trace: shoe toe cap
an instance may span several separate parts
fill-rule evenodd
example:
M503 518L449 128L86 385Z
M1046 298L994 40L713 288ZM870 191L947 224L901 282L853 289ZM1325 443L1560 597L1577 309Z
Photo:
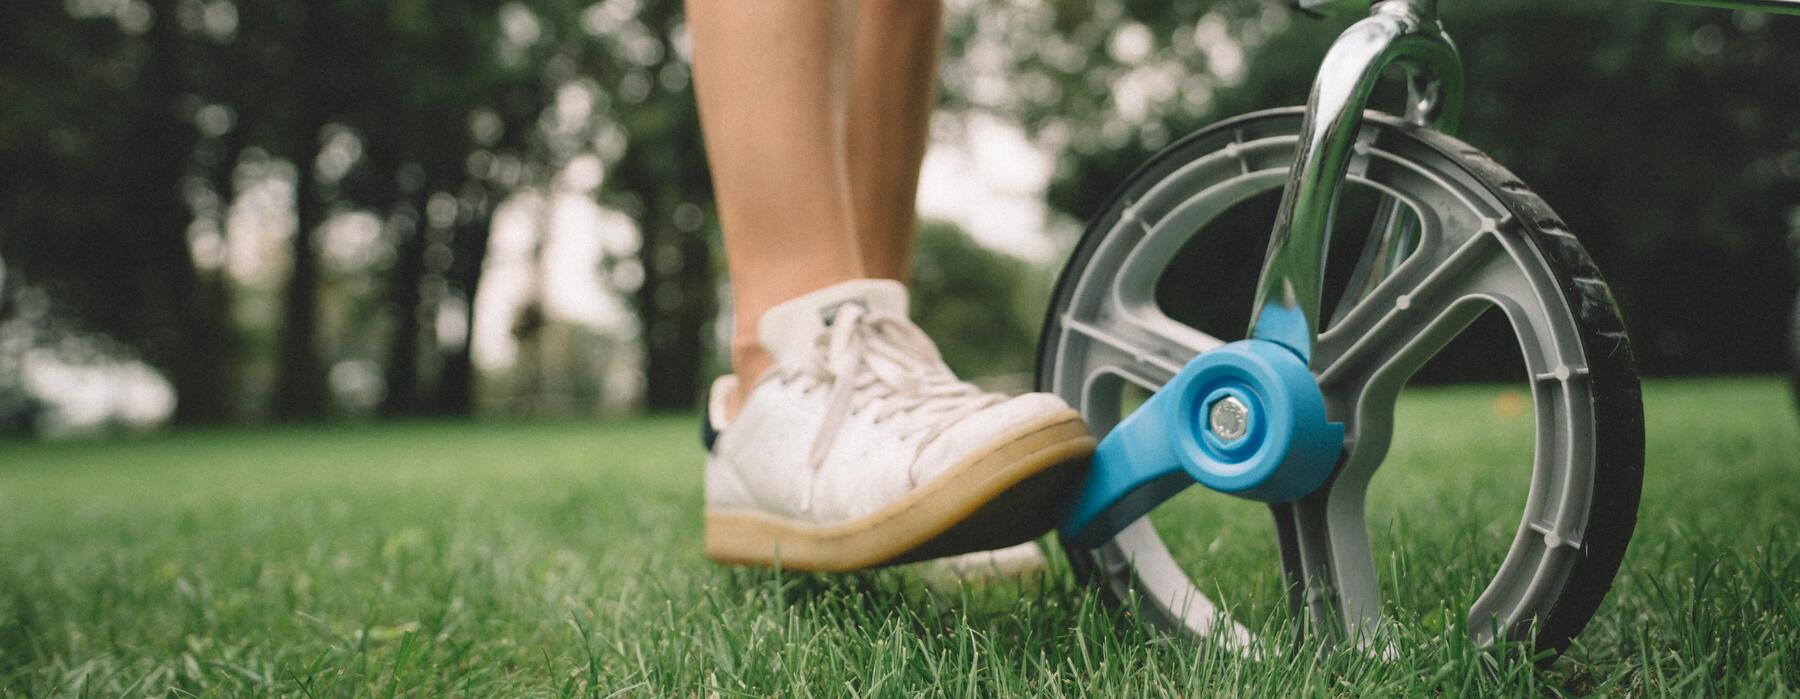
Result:
M1030 393L1014 397L968 416L956 422L928 444L914 463L913 480L916 485L930 481L954 465L974 455L997 449L1031 431L1035 426L1078 417L1062 398L1049 393Z

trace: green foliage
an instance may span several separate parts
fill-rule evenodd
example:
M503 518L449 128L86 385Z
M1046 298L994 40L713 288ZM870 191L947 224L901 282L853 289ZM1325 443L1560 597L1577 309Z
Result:
M66 317L100 328L156 361L169 359L179 348L180 290L191 284L177 185L186 165L183 156L198 136L176 122L173 87L155 72L171 67L167 33L151 31L121 32L106 19L70 19L53 3L10 3L0 10L0 171L8 173L0 183L0 251L17 277L13 289L33 280L46 287Z
M1442 629L1462 623L1463 593L1517 524L1520 499L1495 497L1489 484L1520 485L1517 431L1530 427L1492 386L1407 392L1400 406L1400 431L1392 460L1374 482L1373 535L1406 548L1379 558L1384 587L1399 596L1399 654L1389 661L1352 651L1282 653L1254 662L1211 647L1167 642L1074 586L1060 562L1043 579L964 585L932 579L922 565L841 577L730 570L705 563L700 549L700 457L691 416L595 424L438 424L193 433L117 442L0 445L0 695L17 696L1020 696L1776 696L1800 684L1794 600L1800 596L1799 493L1790 484L1800 431L1778 380L1653 383L1647 387L1650 464L1638 534L1612 596L1567 658L1542 671L1473 650ZM1240 611L1283 606L1267 511L1242 501L1196 492L1172 540ZM1279 612L1252 622L1281 640Z
M1049 292L1048 271L980 245L953 224L929 220L921 225L916 242L912 281L912 316L939 344L947 362L958 375L967 378L1003 376L1024 377L1035 369L1036 340Z
M1800 205L1800 18L1625 1L1549 3L1538 0L1464 0L1442 3L1443 21L1465 58L1468 92L1461 137L1505 163L1548 200L1581 238L1618 294L1643 369L1653 372L1767 371L1785 368L1781 323L1795 286L1786 240ZM1100 2L989 5L952 25L954 50L966 54L982 43L1001 43L1010 89L991 95L973 80L945 79L955 103L998 111L1026 125L1061 155L1049 193L1051 206L1081 220L1095 213L1116 185L1152 153L1180 135L1233 115L1304 102L1326 46L1350 20L1316 20L1285 11L1275 3L1220 0L1190 3ZM1376 108L1398 109L1400 92L1392 86L1377 95Z
M383 413L472 412L475 377L467 342L439 347L435 324L445 310L462 309L461 327L472 327L495 206L516 192L549 190L565 165L591 155L605 171L604 202L636 219L643 236L630 289L640 309L650 407L691 406L714 299L710 191L685 56L676 44L683 31L680 1L598 3L581 0L407 0L403 2L146 0L116 3L16 3L0 8L0 170L32 176L0 179L0 251L16 271L9 295L30 287L50 300L33 328L100 335L164 372L179 393L178 420L211 423L244 411L300 420L334 413L325 375L335 363L355 361L385 364ZM292 167L294 230L279 281L233 279L218 264L242 164L266 173ZM381 221L380 250L356 270L321 263L322 228L331 216L357 210ZM262 381L239 380L239 364Z
M328 412L325 370L346 360L384 364L391 413L473 410L469 347L438 347L435 320L478 294L493 206L513 193L547 188L564 165L589 154L603 160L602 203L634 218L644 237L638 253L604 261L639 315L648 407L679 408L693 403L714 316L717 229L685 52L681 2L413 0L379 3L345 0L0 2L0 207L0 251L14 273L3 295L41 294L29 323L36 347L82 336L78 353L139 356L169 377L179 393L178 420L203 423L268 412L306 416ZM1785 245L1800 197L1800 19L1636 2L1547 3L1542 0L1445 2L1445 22L1462 47L1471 80L1464 136L1519 171L1582 235L1619 295L1645 368L1659 372L1772 370L1784 364L1781 322L1796 284ZM1037 3L984 2L953 8L943 80L946 115L993 111L1024 127L1057 156L1049 203L1068 218L1083 219L1149 154L1196 127L1245 111L1301 102L1323 51L1345 22L1307 19L1266 0L1053 0ZM959 370L976 374L1025 372L1044 283L1030 271L996 292L1011 272L961 271L983 252L967 247L922 267L931 325ZM224 227L244 165L268 172L293 163L298 234L291 240L292 279L248 285L219 272L216 254L195 254ZM381 218L384 251L364 270L321 269L312 235L329 215L360 210ZM353 163L318 169L326 133L352 135L361 148ZM931 256L934 232L925 231L920 250ZM294 394L271 402L269 384Z

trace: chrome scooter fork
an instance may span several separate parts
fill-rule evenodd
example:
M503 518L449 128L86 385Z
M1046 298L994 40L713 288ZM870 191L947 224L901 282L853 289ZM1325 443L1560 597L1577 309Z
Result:
M1332 215L1369 98L1385 69L1396 63L1406 70L1409 88L1408 120L1445 132L1455 131L1463 92L1463 73L1458 53L1436 18L1437 0L1385 0L1374 5L1371 16L1349 27L1329 49L1311 92L1302 125L1298 150L1285 187L1258 288L1249 336L1277 342L1309 360L1320 326L1321 289ZM1382 245L1394 245L1389 228L1375 236ZM1387 256L1388 264L1398 264L1394 256Z
M1420 126L1450 132L1456 128L1463 94L1463 72L1458 52L1436 18L1437 0L1384 0L1373 5L1370 15L1348 28L1328 50L1308 100L1295 160L1288 176L1255 299L1249 336L1282 344L1310 364L1321 324L1323 273L1331 232L1331 221L1370 96L1384 71L1394 64L1405 69L1409 93L1405 118ZM1362 524L1332 526L1331 480L1322 489L1296 502L1272 504L1290 602L1300 620L1302 634L1340 630L1365 649L1374 640L1381 613L1377 589L1354 589L1375 580L1367 546L1334 546L1333 538L1366 538ZM1348 307L1396 268L1417 241L1416 223L1401 203L1385 197L1341 307ZM1353 550L1364 552L1353 556L1339 553Z

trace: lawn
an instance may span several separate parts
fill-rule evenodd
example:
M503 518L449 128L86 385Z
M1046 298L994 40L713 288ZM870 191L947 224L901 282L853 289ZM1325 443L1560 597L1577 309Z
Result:
M691 417L548 424L423 424L200 432L122 440L54 443L0 442L0 695L595 696L977 696L1658 694L1766 696L1800 691L1800 426L1787 385L1774 378L1650 382L1646 387L1648 463L1637 537L1610 599L1567 656L1544 668L1467 647L1456 619L1517 523L1531 436L1519 395L1490 386L1408 390L1391 459L1376 480L1370 515L1402 652L1386 661L1351 652L1279 652L1257 661L1146 631L1075 583L1060 560L1030 579L957 583L920 566L840 577L716 568L700 556L700 454ZM1267 516L1255 506L1195 490L1156 515L1177 552L1255 628L1273 632L1287 622Z

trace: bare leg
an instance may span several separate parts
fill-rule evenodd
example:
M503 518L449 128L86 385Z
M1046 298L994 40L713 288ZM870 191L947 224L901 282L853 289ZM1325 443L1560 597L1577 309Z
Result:
M842 281L866 276L853 230L845 150L845 121L854 7L843 0L784 0L780 2L746 2L742 0L687 0L687 16L693 39L696 88L730 269L735 311L731 359L741 387L737 401L773 362L757 341L756 322L768 308L800 295Z
M943 5L936 0L862 0L857 21L850 92L848 134L849 174L856 234L867 276L908 282L916 215L916 201L921 162L928 142L928 122L934 103Z
M866 0L859 12L835 0L687 0L700 104L737 303L733 358L739 389L725 412L742 411L746 389L773 364L755 334L757 322L773 307L821 287L866 276L907 279L920 163L926 142L941 11L937 0ZM1059 398L1043 394L1014 403L953 378L937 353L919 343L899 341L852 310L840 310L825 349L811 323L770 342L783 352L805 353L839 367L840 358L859 363L830 377L828 393L763 385L785 399L750 405L752 412L712 446L707 468L706 546L709 557L725 563L774 563L778 549L784 566L821 571L855 569L920 555L953 553L1027 542L1054 526L1053 491L1043 488L955 489L932 495L952 500L920 507L913 473L937 473L934 483L992 481L1004 472L1026 483L1073 483L1094 444L1080 420ZM995 435L994 440L941 440L921 454L889 449L833 449L835 440L856 438L875 445L927 426L939 430L970 423ZM920 421L845 420L865 397L892 396ZM897 299L893 284L868 284L874 323L904 323L875 313ZM964 528L956 522L977 510L1037 513ZM855 540L820 532L819 519L854 522ZM714 488L716 472L741 484L734 494ZM817 430L810 440L795 431L810 423ZM975 566L995 569L1000 558L989 556ZM839 520L844 512L869 513Z

